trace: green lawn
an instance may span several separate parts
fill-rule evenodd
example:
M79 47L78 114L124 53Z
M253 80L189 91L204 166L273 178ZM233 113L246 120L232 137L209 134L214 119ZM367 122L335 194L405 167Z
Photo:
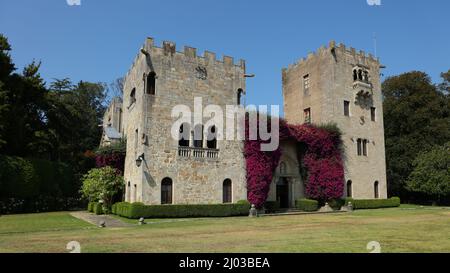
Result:
M69 241L80 241L82 252L363 252L369 252L366 248L368 241L378 241L381 245L381 252L450 252L450 209L412 206L403 206L399 208L356 211L352 213L328 214L319 214L250 218L246 217L201 219L186 219L168 222L160 219L148 225L119 228L109 228L101 229L74 218L65 212L4 216L0 216L0 252L67 252L66 245Z

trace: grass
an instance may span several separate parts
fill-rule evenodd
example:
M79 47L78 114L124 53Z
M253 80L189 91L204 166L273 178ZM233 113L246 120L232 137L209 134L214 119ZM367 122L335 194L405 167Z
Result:
M361 210L350 213L330 214L315 214L252 218L244 217L187 219L172 221L158 219L147 225L122 228L109 228L101 229L74 218L66 212L3 216L0 217L0 252L67 252L66 245L69 241L80 241L82 252L352 252L367 253L366 244L371 241L378 241L381 245L381 252L450 252L450 209L413 206L409 205L398 208L373 210ZM129 223L136 223L135 219Z

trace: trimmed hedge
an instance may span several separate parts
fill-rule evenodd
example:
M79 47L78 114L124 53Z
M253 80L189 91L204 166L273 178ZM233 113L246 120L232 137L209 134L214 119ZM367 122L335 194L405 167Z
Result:
M93 212L94 210L94 202L89 202L88 205L87 211L89 212Z
M69 210L82 208L86 206L86 203L83 199L70 197L42 196L36 196L38 197L22 198L0 198L0 214L9 214L32 213L40 212L59 211L65 211Z
M264 207L266 211L267 212L272 213L278 211L279 211L280 207L280 203L276 201L266 201L264 205Z
M103 214L103 206L102 204L98 202L94 202L93 205L93 213L97 214L95 215L99 215Z
M145 205L142 203L136 203L120 202L113 205L113 213L120 216L132 219L139 219L140 217L149 218L177 218L200 217L222 217L235 216L248 215L250 207L249 202L240 202L233 204L215 204L193 205Z
M298 201L297 199L295 203L297 208L301 210L310 212L315 211L317 211L319 207L319 205L318 201L309 199L299 199Z
M368 199L360 200L356 199L348 198L345 199L345 204L347 205L349 201L352 203L353 209L372 209L383 208L396 207L400 206L400 198L398 197L391 197L393 198L385 199Z
M340 210L342 206L344 206L346 204L345 199L333 199L328 201L329 206L335 210Z
M72 197L78 194L78 185L71 169L67 164L38 159L26 159L18 157L13 157L0 155L0 198L34 198L40 196L57 196Z

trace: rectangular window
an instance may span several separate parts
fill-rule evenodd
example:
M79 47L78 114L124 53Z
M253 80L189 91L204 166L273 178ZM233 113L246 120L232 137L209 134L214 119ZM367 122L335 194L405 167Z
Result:
M138 129L135 130L134 145L134 150L135 158L136 158L138 146Z
M350 115L349 110L350 112L349 106L350 108L350 103L349 101L345 101L344 99L344 116L345 116L349 117Z
M357 141L357 155L360 156L362 155L362 141L363 140L359 139Z
M311 123L311 108L306 108L308 109L304 109L304 123Z
M376 109L375 107L371 107L371 121L375 122L376 120Z
M368 140L363 140L363 155L366 156L367 156L367 146Z
M154 72L150 72L147 76L146 83L146 93L151 95L155 95L156 87L156 74Z
M307 75L303 76L303 83L304 95L309 95L310 84L310 80L309 75L308 73Z

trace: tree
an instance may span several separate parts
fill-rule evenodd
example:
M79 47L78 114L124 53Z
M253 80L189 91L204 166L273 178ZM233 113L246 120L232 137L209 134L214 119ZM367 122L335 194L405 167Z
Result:
M444 196L450 196L450 141L444 145L436 147L427 152L421 153L413 162L414 169L410 175L406 183L408 190L421 193L427 195L437 198L439 204Z
M383 82L382 87L384 99L383 103L386 150L387 172L389 194L399 196L403 199L408 199L409 194L405 184L408 177L413 169L413 161L420 152L431 149L435 145L442 145L450 140L450 101L448 95L445 95L436 85L432 84L428 75L422 72L415 71L388 78Z
M123 189L124 183L123 177L116 172L118 171L108 166L106 167L93 169L88 172L83 178L83 184L81 190L82 196L86 198L91 202L96 202L102 200L107 208L109 208L112 206L113 198L117 193Z
M52 160L60 160L71 163L78 173L84 173L93 166L94 162L87 163L88 159L84 156L86 151L93 150L98 146L102 131L100 126L105 108L105 100L106 96L105 85L101 83L80 82L74 86L69 79L63 79L61 80L56 80L50 84L50 90L47 97L47 135L53 146L50 152Z

